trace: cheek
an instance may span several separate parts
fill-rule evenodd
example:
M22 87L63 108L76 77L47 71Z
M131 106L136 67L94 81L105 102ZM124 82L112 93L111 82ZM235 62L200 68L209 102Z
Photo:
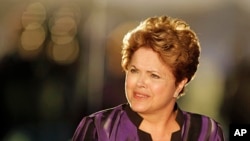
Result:
M134 79L128 75L126 75L125 83L125 87L126 91L130 89L134 86Z
M133 85L133 81L128 77L126 75L125 84L125 94L128 101L130 102L132 98Z
M165 97L166 96L172 96L174 93L174 88L170 86L165 84L166 83L162 84L157 84L155 83L151 85L151 90L156 94L161 95Z
M160 94L164 93L165 90L166 92L166 87L164 87L165 85L153 83L150 88L151 88L151 90L155 93L159 93Z

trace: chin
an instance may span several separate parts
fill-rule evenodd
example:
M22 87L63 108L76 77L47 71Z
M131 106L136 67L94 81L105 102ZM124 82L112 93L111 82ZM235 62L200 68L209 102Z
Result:
M130 103L130 106L132 110L136 112L141 113L145 112L147 109L146 105L135 103Z

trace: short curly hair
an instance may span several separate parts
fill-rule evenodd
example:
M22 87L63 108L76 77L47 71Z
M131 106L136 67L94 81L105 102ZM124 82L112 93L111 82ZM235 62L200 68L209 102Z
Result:
M193 79L196 72L199 64L200 48L200 44L197 36L193 30L191 30L189 25L184 21L180 19L174 18L167 16L161 16L159 17L151 17L140 23L137 27L130 31L125 35L123 39L122 50L122 59L121 63L123 70L126 71L128 66L135 51L142 47L148 47L157 52L162 60L171 68L174 75L176 79L176 84L177 84L184 79L187 78L188 82ZM181 93L184 91L182 89Z

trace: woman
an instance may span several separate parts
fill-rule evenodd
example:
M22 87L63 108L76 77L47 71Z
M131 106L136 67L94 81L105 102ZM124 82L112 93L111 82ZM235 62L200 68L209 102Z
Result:
M197 36L189 27L185 21L165 16L148 18L137 27L125 35L122 48L122 67L126 73L125 86L125 91L128 104L123 104L113 108L104 110L83 118L73 136L73 141L91 141L95 140L102 141L183 141L208 141L206 140L217 141L224 140L222 129L216 121L206 116L187 112L181 110L176 103L176 100L183 95L185 87L193 78L197 69L199 63L200 47Z

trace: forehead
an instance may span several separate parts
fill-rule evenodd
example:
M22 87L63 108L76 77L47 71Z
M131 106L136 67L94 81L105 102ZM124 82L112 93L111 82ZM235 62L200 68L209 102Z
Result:
M170 71L170 67L165 63L163 61L160 57L158 53L154 51L150 48L145 47L141 47L134 53L131 59L131 65L135 65L136 67L145 69L163 71Z

